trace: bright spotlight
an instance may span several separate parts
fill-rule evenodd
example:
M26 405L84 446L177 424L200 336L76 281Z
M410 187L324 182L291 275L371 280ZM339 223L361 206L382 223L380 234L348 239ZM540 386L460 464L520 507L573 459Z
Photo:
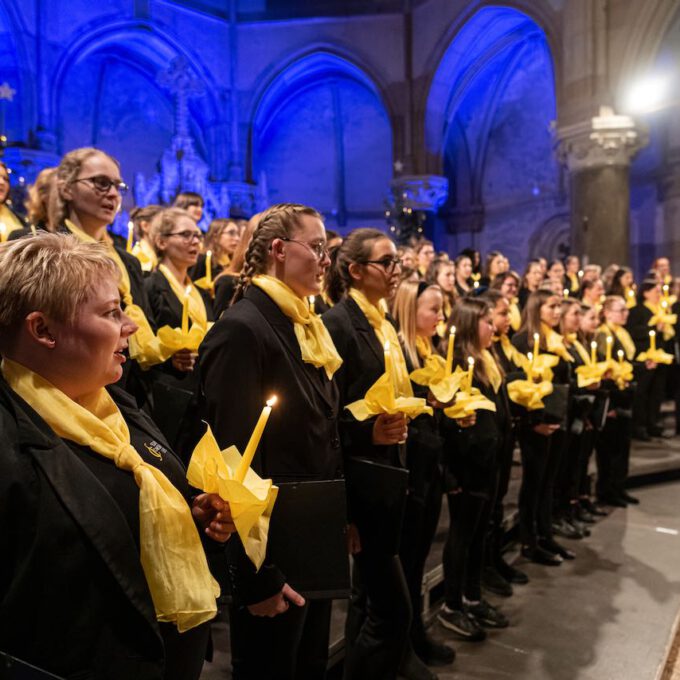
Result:
M650 112L656 110L665 105L669 87L669 80L666 76L654 75L639 80L633 84L628 93L625 100L625 108L627 112L640 114Z

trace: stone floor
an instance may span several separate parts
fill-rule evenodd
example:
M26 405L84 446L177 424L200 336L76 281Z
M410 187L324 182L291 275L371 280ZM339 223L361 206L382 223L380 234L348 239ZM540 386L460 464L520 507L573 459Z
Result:
M680 608L680 481L643 486L634 492L642 501L640 506L615 511L595 525L592 536L584 541L565 541L577 554L577 559L553 569L516 561L531 577L530 585L516 588L516 594L507 600L490 597L510 617L512 624L506 631L493 631L483 644L453 642L459 656L453 666L437 669L441 679L492 680L507 678L538 680L651 680L657 678L669 646L673 626ZM631 473L641 481L648 475L680 466L680 438L635 445L631 462ZM230 679L227 623L214 623L215 660L205 665L202 680ZM332 633L333 649L342 657L343 603L338 603L335 609ZM444 511L438 537L429 560L433 581L436 577L446 525ZM431 631L440 639L445 640L447 633L435 623ZM510 502L516 491L520 470L516 466Z

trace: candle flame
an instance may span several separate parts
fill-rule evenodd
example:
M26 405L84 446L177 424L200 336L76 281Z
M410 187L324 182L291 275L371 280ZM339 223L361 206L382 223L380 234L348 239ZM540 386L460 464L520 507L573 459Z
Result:
M212 257L212 252L210 249L206 251L206 256L208 257Z
M569 296L569 290L565 288L564 290L563 288L563 294L565 298L568 298Z
M584 274L583 270L579 270L578 272L578 276L581 278L582 278Z
M450 329L450 335L455 335L456 331L456 328L453 324Z
M620 360L621 359L623 358L624 354L623 350L619 350L618 349L617 354Z
M475 363L475 361L473 357L468 357L468 359L467 359L469 367L473 367Z
M131 219L128 223L128 228L131 232L133 230L134 226L133 220L132 222Z
M610 344L613 342L613 337L611 336L607 336L606 341L609 345Z
M537 339L538 341L540 337L538 332L536 332L533 334L533 338L536 342Z
M274 394L271 398L266 401L266 405L270 407L272 407L277 403L278 399L279 398L275 395Z
M315 302L315 296L313 295L311 296L309 296L309 302L311 306L314 306Z
M597 347L597 342L593 340L594 341L591 341L590 345L592 349L596 349Z
M384 350L385 352L389 352L390 350L390 343L389 341L385 341L384 346Z
M650 330L649 332L649 336L651 337L655 337L656 333L654 330Z

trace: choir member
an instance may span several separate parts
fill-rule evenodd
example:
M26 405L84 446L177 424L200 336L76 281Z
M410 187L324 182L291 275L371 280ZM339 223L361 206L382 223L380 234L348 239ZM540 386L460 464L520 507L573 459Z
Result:
M158 262L158 258L150 234L150 229L152 220L157 213L163 208L159 205L149 205L133 209L130 214L130 219L133 225L134 235L136 241L131 252L139 260L143 273L147 275L156 269Z
M195 222L198 224L201 220L203 216L204 204L204 198L199 194L192 191L183 191L178 194L174 200L172 206L181 209L186 210Z
M13 210L10 195L10 171L6 164L0 161L0 242L6 241L9 235L16 231L24 230L26 225L21 217Z
M192 280L197 280L206 276L207 254L210 250L211 274L214 281L222 272L227 270L241 239L241 231L235 221L227 218L216 218L210 224L204 242L202 251L195 266L190 270Z
M579 276L580 268L580 260L578 256L574 255L569 255L565 260L564 267L565 265L564 288L568 289L571 296L578 297L580 286L580 280Z
M424 279L428 269L434 260L436 255L433 243L426 239L422 239L416 249L417 263L417 267L420 278Z
M544 279L544 273L539 259L529 261L522 277L521 286L518 293L518 304L520 309L523 309L530 294L538 290Z
M470 283L473 270L472 260L469 255L461 254L454 260L455 268L455 274L456 278L455 285L457 295L462 297L471 293L473 289L473 285Z

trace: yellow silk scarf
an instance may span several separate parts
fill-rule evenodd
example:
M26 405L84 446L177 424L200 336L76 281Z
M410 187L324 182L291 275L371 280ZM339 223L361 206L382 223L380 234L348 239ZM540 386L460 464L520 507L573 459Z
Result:
M4 359L0 369L11 388L31 406L59 437L87 447L114 462L117 467L132 473L140 491L139 506L141 563L159 622L173 622L181 633L214 618L220 589L210 572L200 538L189 507L181 494L160 470L144 461L131 444L129 429L119 409L106 390L102 388L77 403L45 379L16 362ZM97 512L95 499L92 512Z
M570 344L573 345L582 360L584 365L591 363L589 354L585 347L580 342L577 338L576 334L570 334L568 337Z
M183 305L187 289L189 289L188 314L193 324L206 328L208 323L207 312L204 302L197 288L192 284L190 280L183 286L172 273L164 264L160 264L158 268L170 285L179 302Z
M433 352L432 349L432 344L430 339L420 336L416 336L416 348L419 355L421 359L425 360L431 356Z
M655 305L645 301L644 306L651 311L653 315L647 325L656 327L658 324L662 324L662 329L663 339L667 341L675 336L674 326L677 322L677 315L670 313L660 305Z
M485 373L495 393L498 393L502 383L502 376L495 359L491 353L487 350L482 350L481 355Z
M570 285L570 292L575 293L579 291L580 285L580 281L577 274L570 273L566 275L569 277Z
M138 305L134 304L131 292L130 278L124 263L110 241L105 239L103 243L109 248L109 255L118 267L121 275L118 285L125 313L139 328L129 339L129 353L131 358L136 361L145 369L164 361L169 357L165 356L144 312ZM65 225L69 232L82 242L89 243L96 243L95 239L90 236L66 218Z
M318 315L310 309L307 300L299 297L285 284L277 278L266 275L258 275L252 278L252 284L264 291L277 305L286 316L292 321L295 334L300 348L303 361L316 367L324 369L329 380L333 378L334 373L341 367L342 359L336 349L330 334Z
M509 313L510 323L511 327L515 332L518 331L521 325L521 313L518 304L517 298L513 298L509 304Z
M508 336L506 335L501 335L497 340L500 344L502 350L507 359L511 362L518 368L527 371L528 369L528 358L517 350L512 344Z
M158 258L152 246L144 239L140 239L134 246L132 250L132 255L136 257L139 261L143 272L150 272L155 270L158 265Z
M11 233L20 229L23 229L25 225L21 222L11 210L4 204L0 204L0 223L5 226L0 231L0 241L5 242Z
M571 362L575 361L569 353L567 349L564 345L562 336L555 331L546 324L541 322L541 332L545 338L546 342L547 351L560 357L565 361Z
M603 324L598 328L598 332L607 335L613 334L617 339L621 345L625 353L626 358L630 361L634 360L636 350L634 342L627 329L619 325L611 323L612 324Z
M355 288L351 288L348 295L354 300L366 317L382 346L389 341L389 348L392 358L393 374L400 396L408 397L413 396L412 388L407 368L397 333L394 327L386 317L385 312L380 308L370 303L364 294Z

